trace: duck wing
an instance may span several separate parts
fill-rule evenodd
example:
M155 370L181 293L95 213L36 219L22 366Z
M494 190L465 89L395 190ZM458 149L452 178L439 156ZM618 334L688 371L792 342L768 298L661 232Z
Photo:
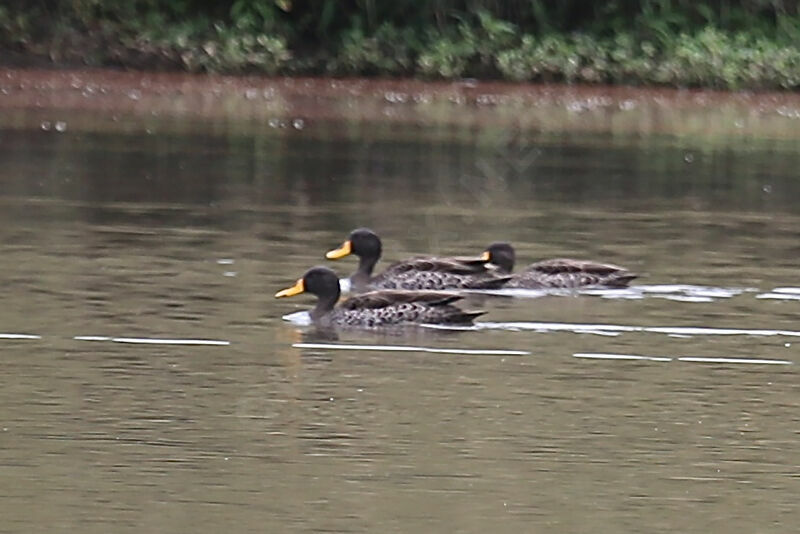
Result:
M620 266L589 261L558 258L534 263L513 277L506 287L535 289L546 288L575 288L591 286L600 286L620 288L628 285L637 275Z
M630 273L627 269L616 265L600 263L592 261L577 260L562 258L539 261L528 266L525 271L534 271L546 274L577 273L583 273L601 276L606 276L621 273Z
M495 269L487 265L485 261L479 258L465 257L453 257L449 258L431 257L417 257L397 262L391 265L384 270L381 276L395 276L413 271L430 272L438 272L463 275L485 274L492 273Z
M453 304L463 296L449 292L433 291L382 290L365 293L352 297L342 302L334 311L334 321L341 325L354 326L373 327L407 323L449 324L454 325L469 325L477 317L486 312L480 311L466 311Z
M508 281L510 277L498 276L496 267L478 259L472 258L453 258L419 257L393 264L380 274L372 279L370 283L374 289L421 290L439 291L457 289L495 289L502 286Z
M441 306L449 304L463 298L460 294L450 292L436 291L387 290L379 290L353 296L341 302L338 307L344 310L374 309L383 308L406 303L419 303L431 306Z

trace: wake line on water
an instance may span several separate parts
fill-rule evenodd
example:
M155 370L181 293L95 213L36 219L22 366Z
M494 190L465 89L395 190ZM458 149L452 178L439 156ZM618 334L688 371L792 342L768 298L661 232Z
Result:
M759 294L755 297L758 299L785 300L789 301L791 300L800 301L800 288L796 287L778 287L768 292Z
M677 336L717 335L722 336L739 335L800 337L800 331L759 329L718 328L708 327L650 327L598 324L582 324L535 322L481 322L475 324L480 329L493 329L513 331L520 331L555 332L564 331L576 333L585 333L610 336L616 336L626 332L635 332L658 333Z
M230 341L222 340L198 339L185 339L122 337L96 336L75 336L71 339L78 341L103 342L109 342L135 344L176 345L197 345L226 346L230 345ZM39 335L7 333L0 333L0 339L17 340L40 340L44 338Z
M26 334L8 333L0 333L0 339L19 340L36 340L41 339L41 336L37 335Z
M593 287L570 289L557 288L541 289L529 289L511 288L491 290L471 290L466 292L470 293L523 298L538 298L546 296L596 296L607 299L632 300L639 300L647 298L658 298L682 302L697 303L704 303L713 302L720 299L728 299L746 293L758 292L756 288L719 287L682 284L664 284L660 285L636 285L625 288L611 288Z
M421 352L443 354L486 355L504 355L515 356L530 355L531 353L527 351L491 349L450 349L430 347L395 345L369 345L347 344L309 343L295 343L291 346L297 348L347 350L380 351L409 352Z
M167 345L184 345L219 346L228 346L231 342L224 340L196 339L156 338L126 337L87 336L86 336L75 336L73 339L80 341L105 342L132 344Z
M668 362L675 361L701 363L744 364L767 365L792 365L793 361L773 359L745 358L713 357L695 357L691 356L673 357L606 353L574 353L573 357L585 359L620 360L632 360L645 361Z

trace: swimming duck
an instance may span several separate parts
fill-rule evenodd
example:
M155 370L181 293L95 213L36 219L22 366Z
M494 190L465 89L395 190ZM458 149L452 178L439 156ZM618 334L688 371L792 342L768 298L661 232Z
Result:
M325 267L314 267L306 272L294 285L275 294L277 298L288 297L307 292L317 296L317 305L309 312L313 323L324 326L348 326L371 327L415 323L464 325L471 324L474 318L484 313L484 311L464 311L452 303L464 297L454 293L427 291L412 291L392 290L374 291L351 297L335 305L341 294L337 275L331 270Z
M541 261L531 264L522 271L514 275L504 287L536 289L549 288L576 288L590 286L602 286L616 288L626 287L637 275L619 266L588 261L559 258ZM480 258L496 266L501 274L511 274L515 261L515 251L509 243L498 242L490 245Z
M445 258L423 257L408 259L392 264L376 277L371 274L382 252L382 244L380 238L372 230L360 228L353 231L340 247L326 253L327 259L338 259L353 254L359 257L358 267L349 280L356 291L372 289L438 290L457 289L495 289L503 286L511 277L497 274L496 269L480 259L470 258Z

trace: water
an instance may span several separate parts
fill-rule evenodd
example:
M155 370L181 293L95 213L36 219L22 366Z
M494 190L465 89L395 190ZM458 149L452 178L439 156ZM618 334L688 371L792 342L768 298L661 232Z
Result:
M113 79L89 83L84 78L61 89L37 81L35 92L7 81L0 102L0 275L3 291L0 326L4 371L0 377L0 532L221 531L318 532L530 532L794 532L797 520L800 338L797 262L800 245L797 120L774 110L795 105L781 97L687 110L676 100L582 111L556 102L528 109L440 103L391 104L276 92L249 106L228 79L217 93L193 79L163 94ZM642 274L633 288L545 294L525 291L470 296L464 306L488 310L473 329L408 328L383 332L344 331L333 337L281 319L312 305L304 296L279 301L271 298L362 224L383 235L386 261L419 253L470 254L501 238L515 243L520 263L558 255L616 262ZM355 268L349 258L328 264L343 275Z

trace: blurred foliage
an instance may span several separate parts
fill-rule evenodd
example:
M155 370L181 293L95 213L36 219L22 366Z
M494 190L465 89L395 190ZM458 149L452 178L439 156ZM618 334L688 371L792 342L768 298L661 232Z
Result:
M663 84L681 86L800 88L800 0L609 0L601 3L578 0L393 0L0 0L0 50L48 58L52 61L151 68L178 68L192 71L372 75L417 75L433 78L488 77L538 81Z

